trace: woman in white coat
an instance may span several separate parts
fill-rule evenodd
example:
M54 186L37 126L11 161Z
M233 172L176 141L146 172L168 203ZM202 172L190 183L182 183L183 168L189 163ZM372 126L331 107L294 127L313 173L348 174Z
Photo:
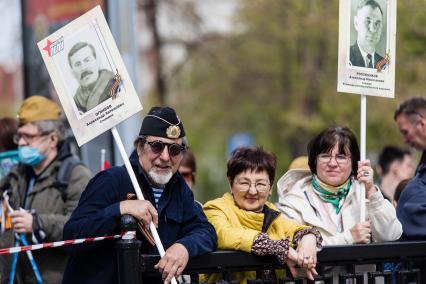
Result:
M391 203L385 199L378 188L374 185L373 172L369 160L360 161L360 154L355 135L349 128L337 126L325 129L308 144L309 164L310 171L306 170L291 170L278 180L279 208L287 218L291 219L298 223L313 226L319 229L323 238L323 245L340 245L358 243L363 243L398 240L402 233L402 227L396 216L395 210ZM360 219L360 183L365 184L366 219L363 223Z

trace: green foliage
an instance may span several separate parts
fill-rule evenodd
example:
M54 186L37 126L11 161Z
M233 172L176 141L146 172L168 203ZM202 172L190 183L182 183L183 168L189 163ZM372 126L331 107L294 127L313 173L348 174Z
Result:
M338 1L324 0L307 1L297 0L257 0L253 1L242 1L236 20L236 33L227 37L204 42L199 48L191 50L190 59L171 84L175 94L171 103L179 109L187 131L192 148L196 155L198 164L196 198L202 201L219 196L229 189L226 180L226 149L229 137L235 132L249 132L254 136L257 144L275 153L279 161L277 179L282 175L293 158L306 153L307 142L322 129L334 123L349 126L359 134L360 95L337 94ZM397 103L412 95L423 95L426 85L425 68L426 19L423 15L426 1L406 1L400 0L398 4L398 16L396 100L380 98L367 98L367 151L371 154L379 151L382 146L389 143L401 144L401 139L393 121L393 112Z

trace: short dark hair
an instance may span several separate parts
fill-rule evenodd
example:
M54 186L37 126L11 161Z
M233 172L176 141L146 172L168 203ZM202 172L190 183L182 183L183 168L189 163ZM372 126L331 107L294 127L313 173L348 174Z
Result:
M191 169L191 171L195 173L196 171L196 162L195 157L191 150L189 148L184 154L181 162L180 165L181 166L187 167Z
M344 126L333 126L324 130L312 139L309 143L307 148L308 154L308 161L309 167L312 173L315 174L317 173L317 159L318 155L325 153L330 153L337 143L339 154L343 154L345 155L350 154L352 163L352 175L356 174L358 167L358 162L360 158L360 152L358 144L355 135L348 127Z
M411 155L411 152L407 149L402 148L395 146L387 146L385 147L384 147L379 155L378 160L378 166L380 167L381 171L381 175L385 175L389 172L390 166L394 161L402 161L406 155Z
M15 119L7 117L3 117L5 118L0 118L0 152L13 150L17 149L17 145L15 144L13 140L13 136L17 133L18 125L18 121Z
M410 179L404 179L406 180L402 180L398 185L395 190L393 198L395 202L398 202L402 193L402 192L410 181Z
M409 116L414 115L420 115L424 117L426 117L426 99L422 97L412 97L399 104L397 107L394 114L394 120L396 121L397 118L401 115Z
M383 16L383 11L380 5L377 1L373 0L361 0L358 5L357 8L357 12L365 6L369 6L373 9L378 8Z
M96 52L94 47L92 44L85 42L79 42L75 44L74 44L70 50L68 54L68 60L70 67L72 67L71 62L71 57L79 50L83 48L88 46L92 51L94 58L96 58Z
M189 149L188 149L184 152L183 156L180 166L186 167L190 169L191 171L191 178L193 183L195 184L196 163L195 157L191 150Z
M259 172L266 171L268 175L270 183L273 184L275 177L275 172L277 164L277 158L273 153L266 151L261 147L241 147L234 150L231 154L231 156L227 163L227 176L229 180L231 185L233 184L235 177L239 174L248 170Z

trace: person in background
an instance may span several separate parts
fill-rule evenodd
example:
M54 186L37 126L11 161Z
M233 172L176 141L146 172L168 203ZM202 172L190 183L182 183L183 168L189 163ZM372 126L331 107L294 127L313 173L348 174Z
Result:
M227 165L227 175L230 188L230 192L226 192L222 197L209 201L202 207L209 221L214 227L218 235L218 249L228 249L249 252L259 255L275 255L281 264L287 263L294 274L294 265L297 263L306 271L308 278L312 279L317 274L315 270L317 249L321 248L322 237L316 228L301 225L289 220L284 219L282 215L273 204L267 201L268 197L272 194L272 186L274 182L277 161L275 156L259 147L242 147L233 151ZM231 280L237 280L244 284L249 279L255 279L255 272L247 272L243 273L231 273ZM275 271L264 271L264 277L258 277L272 280L276 279ZM221 276L214 274L209 277L209 283L216 281Z
M288 168L288 170L298 169L305 170L309 170L308 159L308 157L306 156L298 156L300 157L296 157L290 164Z
M378 158L377 172L379 176L379 181L378 185L384 197L392 203L395 189L402 180L409 179L413 177L414 173L414 168L411 153L410 151L399 147L393 146L385 146L382 150Z
M422 97L412 97L401 103L395 111L394 118L403 137L405 143L419 151L423 152L421 159L417 167L415 176L407 185L401 195L397 207L397 215L403 226L403 240L425 240L426 238L426 147L426 98Z
M18 154L17 145L13 142L13 137L16 133L18 128L18 121L15 119L7 117L3 117L5 118L0 118L0 179L4 177L10 170L13 166L17 164L19 159Z
M418 151L422 152L422 155L416 169L416 174L425 169L426 165L426 98L422 97L411 97L397 106L394 115L394 119L402 136L403 136L404 143Z
M193 190L193 188L195 184L196 162L195 157L191 150L188 149L183 155L183 157L178 170L179 172L185 180L191 190Z
M10 214L13 230L7 231L0 236L0 247L10 247L15 246L14 233L20 234L21 238L26 238L29 244L58 241L63 240L62 230L65 223L76 206L81 193L91 177L91 172L71 154L69 144L64 141L64 128L60 118L61 110L57 104L43 96L32 96L24 100L18 112L19 127L13 139L18 146L19 163L0 181L0 193L3 197L7 195L14 211ZM59 283L62 278L67 258L65 253L61 248L46 250L38 250L32 252L35 262L38 267L43 283ZM16 283L37 283L36 276L31 266L26 254L18 254L18 261L16 267ZM10 255L0 256L0 270L10 267L10 263L6 264ZM9 281L8 274L3 271L2 281ZM60 172L65 172L62 177Z
M18 163L19 159L17 147L13 140L13 138L16 133L18 128L18 124L17 120L9 117L0 118L0 180ZM0 232L3 232L12 228L11 219L5 202L1 196L0 201L2 204L0 206L1 210L0 215ZM1 279L1 271L0 273L0 281Z
M401 195L404 190L409 182L410 182L410 179L404 179L406 180L402 180L398 185L395 190L393 198L393 202L392 202L395 208L396 208Z
M348 127L334 126L324 130L311 140L308 146L309 166L311 171L295 170L287 172L278 182L279 208L286 217L298 223L317 227L323 237L324 245L339 245L359 243L369 243L371 239L375 242L382 241L390 241L398 239L402 233L402 227L396 216L395 210L391 203L386 200L374 184L373 173L369 160L360 161L360 154L358 144L352 131ZM358 194L361 182L365 185L366 201L366 221L360 221L360 201Z

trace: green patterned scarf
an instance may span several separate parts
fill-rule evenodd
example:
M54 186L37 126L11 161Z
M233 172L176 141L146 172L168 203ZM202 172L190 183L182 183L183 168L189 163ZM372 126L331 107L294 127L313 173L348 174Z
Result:
M318 178L315 174L311 182L314 189L321 199L326 202L330 203L334 206L336 210L336 214L339 214L341 207L341 201L344 200L350 189L351 185L351 177L346 182L339 186L333 186L326 184L318 179Z

